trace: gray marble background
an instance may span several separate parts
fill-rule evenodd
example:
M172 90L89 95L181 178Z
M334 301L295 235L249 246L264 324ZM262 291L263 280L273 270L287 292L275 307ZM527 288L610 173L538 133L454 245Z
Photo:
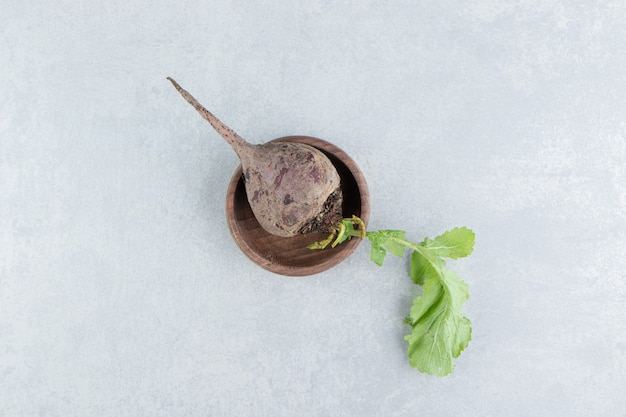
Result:
M0 16L0 410L1 416L612 416L625 415L626 359L626 12L625 2L545 0L456 2L450 1L154 1L5 1ZM471 287L465 313L473 322L473 339L449 377L435 379L408 366L403 319L419 290L407 275L408 259L391 259L381 269L369 261L367 243L341 265L315 276L295 280L266 272L246 259L230 237L223 212L227 183L238 162L233 152L176 93L164 77L173 76L236 131L255 143L295 133L320 137L344 149L365 172L372 196L371 228L403 228L415 241L463 224L477 232L475 254L450 265Z

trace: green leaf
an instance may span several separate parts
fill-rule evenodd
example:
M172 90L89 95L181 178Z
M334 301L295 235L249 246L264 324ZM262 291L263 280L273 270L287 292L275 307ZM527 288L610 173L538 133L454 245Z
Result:
M468 296L468 286L455 273L445 268L444 258L456 259L471 254L474 244L474 233L469 229L463 227L450 230L434 239L425 238L422 243L418 244L405 240L405 231L389 230L366 232L371 244L370 258L378 265L382 265L387 255L388 251L397 256L403 256L406 247L412 250L410 268L410 276L415 283L423 286L423 295L416 298L408 316L403 321L411 327L411 333L404 338L409 342L408 354L411 365L426 373L443 377L454 370L454 361L467 346L471 338L471 322L462 314L462 307Z
M418 251L416 250L411 253L410 275L414 283L418 285L423 285L424 283L429 277L436 276L437 273L434 266L439 262L435 256L429 251Z
M423 289L423 295L415 299L408 318L413 331L404 338L409 342L408 354L411 365L423 372L439 376L444 376L452 372L454 368L453 359L458 357L467 346L471 338L471 322L461 313L462 305L468 297L468 286L453 272L443 268L432 268L437 272L436 279L426 279Z
M345 220L345 218L342 222L346 228L346 233L348 233L348 234L354 231L355 230L354 226L354 222L350 220Z
M404 254L405 250L405 246L401 243L395 240L395 239L390 238L385 241L384 245L387 249L390 252L394 255L398 257L402 257ZM403 239L404 237L404 232L402 232L402 237L398 236L398 238Z
M372 246L370 252L370 259L379 266L382 266L386 257L386 250L380 246L376 245L372 241Z
M465 227L459 227L446 232L432 240L426 239L422 244L434 253L438 257L455 259L467 256L472 253L475 239L473 231Z
M386 238L384 235L383 231L379 231L375 232L368 232L367 236L371 243L370 258L373 262L380 266L382 266L386 257L387 252L383 245Z
M368 232L367 236L372 245L370 256L371 260L378 264L380 266L383 264L387 251L391 252L394 255L399 257L403 256L406 244L408 243L404 237L406 232L398 230L381 230L374 232Z

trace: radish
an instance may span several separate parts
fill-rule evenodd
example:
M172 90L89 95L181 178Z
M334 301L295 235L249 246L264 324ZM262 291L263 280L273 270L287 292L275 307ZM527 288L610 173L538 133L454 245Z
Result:
M319 150L307 144L272 142L258 145L250 144L212 114L174 80L168 76L168 79L187 102L193 106L198 112L231 146L240 159L248 202L260 226L269 233L281 237L288 237L311 232L331 232L342 219L342 193L339 174L329 158Z

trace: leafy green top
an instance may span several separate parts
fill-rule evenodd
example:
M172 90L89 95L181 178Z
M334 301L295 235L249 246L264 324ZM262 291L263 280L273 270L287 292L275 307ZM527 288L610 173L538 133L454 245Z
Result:
M475 235L470 229L464 227L452 229L433 239L426 238L419 245L406 239L404 231L394 230L385 230L365 232L363 222L355 216L350 219L343 219L336 232L323 241L310 245L311 249L322 249L332 243L333 247L354 236L366 236L371 243L370 260L382 267L388 252L402 258L406 248L411 249L410 276L415 284L423 285L423 294L415 298L409 314L404 320L411 328L411 333L404 338L409 342L408 353L410 364L423 372L438 376L444 376L452 372L454 368L453 359L458 357L467 346L471 338L471 322L462 314L462 305L468 298L468 286L452 271L446 268L444 258L455 259L467 256L473 251Z

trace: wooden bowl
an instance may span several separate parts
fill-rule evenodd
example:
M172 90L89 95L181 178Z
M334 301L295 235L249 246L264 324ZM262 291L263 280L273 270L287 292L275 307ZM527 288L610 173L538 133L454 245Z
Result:
M229 229L235 241L246 256L265 269L278 274L289 276L306 276L322 272L340 263L353 253L362 240L359 238L353 238L334 248L319 250L306 249L307 245L325 238L328 234L312 233L286 238L272 235L263 230L254 216L247 199L241 167L239 165L232 178L228 188L226 200L226 213ZM305 143L318 149L328 156L340 175L343 194L343 209L344 217L359 216L367 226L370 214L369 195L365 179L357 165L347 154L337 147L323 140L306 136L287 136L273 141Z

